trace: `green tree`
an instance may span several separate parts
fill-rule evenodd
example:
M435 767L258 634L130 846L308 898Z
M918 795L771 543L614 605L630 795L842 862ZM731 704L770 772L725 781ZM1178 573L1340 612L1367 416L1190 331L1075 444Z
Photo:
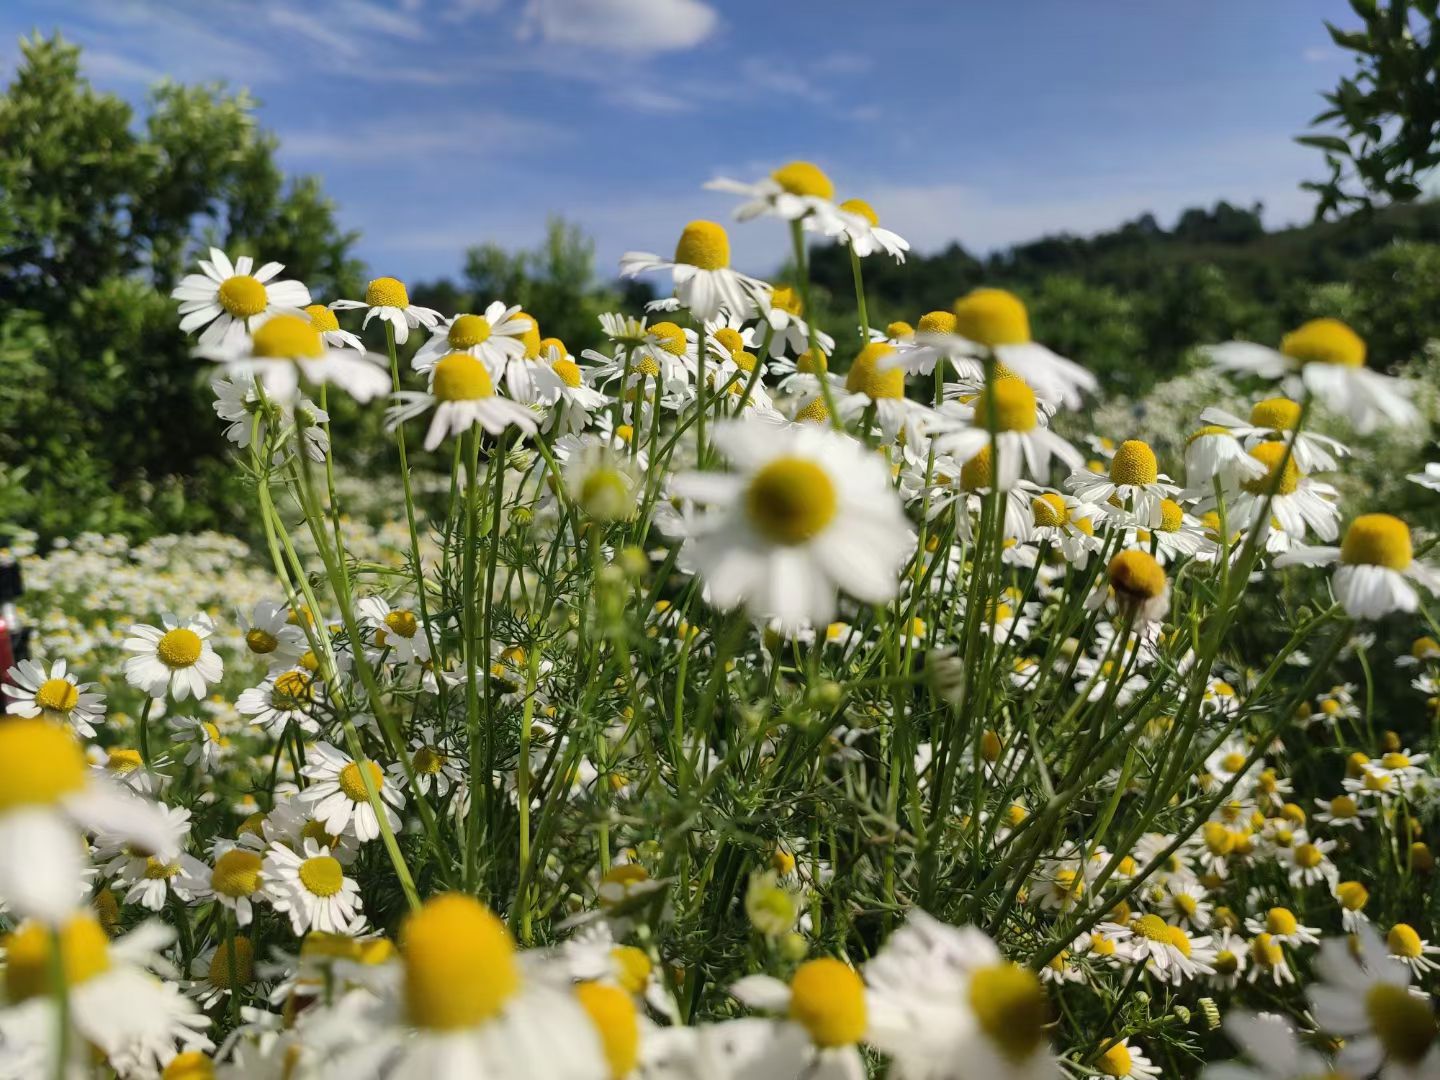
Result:
M156 86L142 124L122 99L96 91L81 74L80 50L59 38L37 37L21 41L22 61L0 100L0 350L6 360L0 367L0 501L7 524L36 528L47 538L84 528L145 532L226 522L233 505L233 490L216 481L227 449L211 410L204 365L193 360L167 292L207 244L280 262L317 292L336 296L358 289L361 268L349 253L356 237L337 228L333 207L313 178L287 179L275 163L276 140L256 125L250 97L217 87Z

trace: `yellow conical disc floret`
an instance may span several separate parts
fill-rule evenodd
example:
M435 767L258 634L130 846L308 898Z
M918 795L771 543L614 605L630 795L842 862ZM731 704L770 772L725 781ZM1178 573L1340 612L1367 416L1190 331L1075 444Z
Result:
M333 311L324 305L320 304L307 305L303 310L314 328L321 333L335 331L339 329L338 319Z
M514 319L525 324L527 328L520 337L525 349L524 355L526 359L534 360L540 355L541 335L538 321L532 316L522 311L514 314Z
M232 940L219 943L209 963L207 978L213 988L235 991L247 988L254 979L254 947L248 936L236 935Z
M1032 972L1008 962L974 971L969 985L968 998L980 1028L1011 1062L1021 1063L1042 1045L1049 1016L1048 1004L1042 985Z
M1123 1042L1114 1042L1099 1057L1096 1061L1095 1066L1102 1075L1114 1077L1130 1077L1133 1060L1128 1048Z
M324 344L319 332L309 318L285 314L279 314L269 319L252 333L252 353L257 357L269 359L307 359L321 356L324 352Z
M834 199L834 186L829 177L813 163L805 161L793 161L772 172L772 179L787 192L794 195L815 197L827 200Z
M400 936L404 970L404 999L410 1022L418 1027L439 1030L466 1029L496 1016L521 985L521 974L513 941L503 923L480 902L469 896L451 893L435 896L408 917Z
M871 342L856 356L846 377L845 388L849 393L864 393L873 400L888 398L898 399L904 396L904 372L898 367L883 371L879 369L879 360L895 351L893 346L885 342Z
M975 455L962 465L961 474L961 487L968 492L990 487L993 482L993 456L990 446L986 445Z
M1162 519L1158 527L1162 531L1175 533L1181 528L1184 518L1184 510L1176 501L1167 498L1161 501L1161 509Z
M1052 492L1044 494L1032 500L1032 513L1035 524L1040 527L1061 527L1069 521L1068 509L1061 495Z
M464 401L484 399L494 396L493 381L487 368L481 360L466 353L455 352L447 355L437 362L433 370L432 393L440 401Z
M1415 1066L1425 1058L1436 1036L1436 1021L1428 1000L1412 994L1402 985L1386 981L1380 981L1373 984L1364 994L1364 1008L1366 1015L1386 1054L1392 1061L1403 1066Z
M993 386L981 392L974 401L974 416L977 426L989 426L993 409L995 429L999 431L1026 432L1037 427L1036 396L1029 386L1021 380L1012 378L994 382Z
M674 261L707 270L727 269L730 263L730 247L727 232L723 226L715 222L706 220L694 220L685 226L676 247Z
M816 1045L823 1047L847 1046L858 1042L866 1032L867 1010L864 985L859 975L846 964L834 958L820 958L803 963L796 971L791 983L790 1017L805 1028Z
M1280 352L1302 363L1325 363L1357 368L1365 365L1366 345L1359 335L1342 321L1331 318L1320 318L1305 323L1295 330L1285 335L1281 342Z
M1156 483L1158 479L1158 463L1153 449L1142 440L1126 440L1120 445L1111 461L1109 474L1112 482L1118 485L1142 486Z
M222 282L217 290L217 300L221 307L232 317L242 319L252 317L265 311L268 301L266 289L263 283L251 275L235 275Z
M795 419L797 423L812 423L825 424L829 422L830 414L823 397L816 397L796 413Z
M803 316L804 308L802 299L798 291L794 287L781 285L774 288L771 295L770 305L774 309L780 310L794 316Z
M916 328L916 333L947 334L953 334L957 332L957 316L952 312L936 310L928 312L919 319Z
M1262 476L1242 481L1242 485L1247 492L1257 495L1267 495L1273 488L1276 495L1289 495L1297 491L1301 475L1299 469L1283 441L1263 442L1251 449L1250 456L1265 466L1266 471ZM1283 461L1284 467L1283 474L1280 470Z
M202 1051L185 1051L172 1058L161 1073L161 1080L212 1080L216 1075L213 1061Z
M761 535L778 544L793 545L804 543L820 533L836 515L838 501L834 483L823 467L807 458L783 456L774 459L755 473L745 493L745 508L751 524Z
M1392 515L1376 513L1358 516L1350 525L1342 542L1341 559L1345 564L1378 566L1402 572L1412 564L1413 552L1410 531L1405 523Z
M575 987L575 994L599 1034L610 1076L615 1080L629 1076L637 1064L639 1045L639 1026L635 1006L630 996L620 988L587 981Z
M1165 572L1153 556L1143 550L1131 549L1119 553L1113 557L1108 567L1108 581L1118 595L1127 599L1142 600L1153 599L1163 594L1166 583Z
M64 678L51 678L42 683L35 693L34 702L43 710L62 713L70 712L78 703L79 691L77 685Z
M454 319L447 332L447 342L452 349L462 351L478 346L489 340L493 329L487 318L472 314L461 314Z
M968 340L993 348L998 346L1024 344L1031 340L1028 314L1022 301L1014 294L1003 289L982 287L976 289L955 302L953 308L956 318L956 332Z
M895 340L904 340L912 338L916 329L906 321L895 321L887 324L885 334L887 338Z
M27 806L51 804L85 787L87 771L83 750L69 728L40 718L10 718L0 721L0 813Z
M745 342L740 332L730 327L720 327L711 334L714 339L731 356L745 348Z
M6 994L12 1004L48 994L52 991L52 930L44 925L32 922L25 924L3 939L6 955L4 977ZM68 987L74 987L109 969L108 938L97 919L86 912L72 916L59 930L64 983Z
M238 847L224 852L217 859L211 877L211 886L216 893L233 898L249 897L259 889L262 860L260 854Z
M871 205L865 200L857 198L851 198L840 204L840 209L856 215L862 218L873 228L879 225L878 216Z
M817 374L828 370L828 359L822 351L807 349L796 358L796 368L797 372L809 374Z
M380 277L370 281L365 292L365 303L371 307L390 307L403 309L409 307L408 292L404 283L393 277Z
M650 326L648 331L651 337L660 348L674 356L684 356L688 347L688 342L683 329L673 322L663 321Z
M1299 419L1301 408L1297 402L1283 397L1277 397L1263 400L1255 404L1251 410L1250 421L1253 426L1280 431L1290 431L1294 429Z

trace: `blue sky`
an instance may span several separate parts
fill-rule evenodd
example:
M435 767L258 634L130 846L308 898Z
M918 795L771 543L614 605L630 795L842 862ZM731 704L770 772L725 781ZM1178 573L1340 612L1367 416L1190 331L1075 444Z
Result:
M1263 201L1271 225L1306 219L1312 204L1297 182L1321 174L1319 154L1293 144L1349 62L1329 41L1322 20L1353 24L1345 0L1210 0L1189 4L1126 0L789 0L7 0L0 9L0 69L8 82L22 32L58 29L86 49L86 71L96 84L142 104L149 83L163 76L248 87L260 100L260 121L279 135L286 169L320 174L374 271L415 279L455 273L466 245L490 239L511 248L536 243L551 212L579 221L595 236L603 274L626 248L668 251L685 220L726 217L732 200L700 189L709 176L759 177L790 158L814 159L831 173L841 197L867 197L883 220L924 251L958 240L978 252L1059 230L1090 233L1152 209L1166 222L1190 204ZM759 273L773 269L784 253L785 235L771 222L733 230L737 264Z

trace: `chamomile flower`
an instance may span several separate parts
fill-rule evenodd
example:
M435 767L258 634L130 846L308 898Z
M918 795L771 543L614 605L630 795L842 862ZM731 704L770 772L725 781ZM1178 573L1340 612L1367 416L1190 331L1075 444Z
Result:
M895 348L885 342L871 342L855 357L845 378L844 393L835 404L838 413L845 421L859 418L872 411L881 431L888 441L893 441L903 429L908 445L919 445L930 431L941 424L941 417L936 411L905 396L905 373L896 367L882 368L882 362Z
M751 1008L785 1016L779 1023L799 1025L812 1045L808 1074L859 1080L867 1074L858 1045L867 1035L869 1010L865 985L859 974L842 961L827 956L806 961L797 968L789 984L767 975L748 975L731 986L731 994Z
M1177 985L1213 971L1211 964L1214 955L1209 936L1192 936L1182 927L1166 923L1164 919L1154 913L1136 916L1127 924L1101 923L1100 930L1116 941L1117 952L1132 963L1144 964L1149 973L1159 980Z
M238 933L228 940L222 939L198 954L192 962L190 970L191 981L186 990L202 1008L208 1009L228 999L232 994L248 992L256 982L254 945L250 937Z
M1229 429L1218 424L1207 424L1191 434L1185 443L1186 495L1200 498L1211 493L1217 480L1223 490L1231 490L1245 480L1257 478L1265 474L1265 465L1251 457L1239 438Z
M1423 472L1407 475L1407 480L1431 491L1440 491L1440 462L1430 462L1425 465Z
M251 256L240 256L233 263L222 250L211 247L209 260L200 260L201 273L186 275L171 293L171 298L180 301L180 331L187 333L205 326L199 340L202 347L236 341L278 312L297 314L311 301L309 290L299 281L274 279L285 268L279 263L267 263L256 270Z
M271 844L262 862L261 873L265 893L276 910L288 914L295 934L302 935L312 930L341 935L348 935L363 921L359 885L345 875L343 866L332 854L330 849L306 837L299 852L279 843Z
M1335 841L1309 837L1305 832L1296 833L1294 843L1286 849L1282 859L1290 883L1294 886L1308 886L1326 882L1332 885L1338 878L1338 870L1328 855L1337 846Z
M1106 473L1095 473L1083 468L1073 472L1067 481L1067 486L1078 498L1101 507L1107 511L1127 514L1142 525L1157 526L1164 521L1163 501L1175 498L1179 490L1158 468L1158 462L1152 447L1140 440L1125 440L1117 450Z
M1296 978L1291 968L1282 943L1269 932L1262 931L1253 937L1248 948L1249 969L1246 978L1249 983L1268 981L1277 987L1295 983Z
M137 624L131 627L121 647L135 654L125 661L123 668L127 682L156 699L171 693L177 702L192 696L198 700L204 697L209 686L218 682L223 674L223 662L214 649L210 639L215 627L207 614L202 613L182 623L174 614L166 613L162 618L163 629L147 624Z
M685 225L671 261L647 252L626 252L620 260L620 276L627 278L650 272L667 270L671 272L676 299L698 319L706 323L725 316L745 319L760 309L769 287L763 282L733 270L730 266L730 243L724 227L712 221L696 220Z
M586 383L582 369L559 342L552 339L551 343L542 347L542 357L559 380L559 385L551 402L543 425L545 430L562 436L579 432L589 426L594 415L609 404L610 399Z
M435 450L445 438L463 433L477 425L491 435L499 435L512 427L524 434L534 434L538 429L539 417L520 403L497 395L491 371L483 361L464 353L451 353L436 362L431 372L431 384L429 392L401 391L394 395L394 403L387 411L387 425L392 428L433 408L434 414L423 445L428 450Z
M431 338L418 349L411 363L416 372L427 374L438 360L452 353L459 352L484 360L492 371L502 368L509 360L525 356L526 349L525 336L534 328L533 320L523 314L519 305L509 306L498 300L488 305L483 314L458 314L434 327Z
M1416 979L1423 979L1428 972L1440 970L1440 964L1430 958L1440 954L1440 947L1422 939L1413 927L1405 923L1395 923L1386 935L1386 945L1390 956L1398 962L1409 965Z
M1248 529L1259 519L1268 533L1278 530L1297 540L1312 531L1323 540L1333 540L1338 534L1339 509L1336 490L1332 485L1315 480L1301 471L1282 441L1259 442L1249 454L1266 468L1263 476L1241 481L1239 489L1228 509L1228 521L1235 526Z
M376 805L371 804L360 763L322 740L309 751L309 762L301 773L311 781L301 794L301 798L312 805L315 818L333 835L350 834L362 842L376 839L381 833ZM365 760L363 766L368 772L378 797L377 802L392 830L399 830L400 820L394 809L404 807L404 798L394 785L386 782L385 774L374 761Z
M1314 816L1315 822L1339 829L1349 828L1356 829L1362 828L1367 818L1373 818L1376 812L1374 808L1362 807L1353 795L1343 794L1327 800L1315 799L1317 810Z
M429 796L433 790L438 797L445 797L454 786L462 784L464 779L463 758L431 725L424 725L410 742L410 757L417 787L422 795ZM396 761L388 770L391 780L402 789L408 784L403 765Z
M1247 917L1245 921L1246 929L1253 935L1267 934L1276 942L1296 946L1303 944L1320 944L1320 929L1301 925L1291 909L1284 907L1277 906L1267 909L1263 918L1256 916Z
M1329 408L1348 417L1359 432L1365 433L1384 423L1400 426L1414 426L1421 418L1403 381L1366 368L1366 344L1348 325L1334 318L1319 318L1309 321L1283 337L1278 350L1247 342L1236 341L1207 347L1204 351L1212 362L1223 368L1273 379L1285 378L1291 397L1303 392L1315 395Z
M711 509L691 521L683 557L703 578L710 601L722 609L744 604L758 615L777 618L785 628L828 624L835 615L837 589L868 603L884 603L898 589L898 572L911 547L909 531L883 462L850 437L808 426L777 428L756 419L716 425L715 444L735 468L731 473L692 473L674 478L673 492Z
M833 217L815 219L821 229L830 228L829 235L839 239L860 258L884 252L900 263L904 262L910 243L897 234L880 226L878 216L870 203L858 198L853 198L841 203Z
M194 897L192 885L200 879L206 869L196 858L182 851L173 851L162 857L129 844L124 836L101 831L96 841L96 860L103 863L105 874L112 878L117 892L124 888L123 903L138 904L152 912L161 912L171 895L185 903ZM188 834L190 811L177 807L163 808L171 834L178 837Z
M44 665L32 660L23 660L8 670L3 688L6 700L0 706L7 714L28 718L38 716L67 723L82 737L91 738L96 734L94 724L102 719L105 711L104 694L94 691L94 683L80 683L74 674L69 672L67 661L61 658L54 661L47 670Z
M726 178L713 179L704 185L707 189L721 191L742 196L746 199L735 211L735 217L742 222L761 216L773 216L789 222L813 217L821 220L821 233L834 226L836 215L833 182L819 167L808 161L792 161L778 168L768 177L753 183L746 183Z
M1160 1075L1160 1069L1135 1045L1127 1038L1108 1041L1092 1065L1099 1075L1124 1080L1156 1080Z
M377 649L389 649L391 663L423 663L429 660L430 655L427 637L416 612L409 609L394 609L383 597L371 596L359 600L356 605L357 612L374 633L374 643Z
M291 723L303 732L313 734L320 730L315 706L323 697L323 684L319 682L314 672L302 667L271 672L258 686L243 690L236 700L236 710L273 737L279 738Z
M218 766L228 745L228 740L223 736L214 722L197 717L173 717L169 724L176 734L178 744L185 747L183 763L188 766L198 766L202 772L210 773Z
M648 380L659 383L663 391L674 394L689 392L695 379L697 367L697 346L694 331L684 329L672 322L662 321L641 329L641 338L636 342L623 346L613 358L592 350L585 350L581 356L591 362L590 375L595 384L604 385L617 379L624 380L622 392L645 386Z
M1244 975L1250 959L1250 951L1245 940L1226 927L1218 930L1212 937L1212 947L1215 958L1211 961L1212 971L1204 978L1207 984L1217 989L1232 990L1238 985Z
M1433 1076L1440 1067L1440 1045L1437 1041L1436 1021L1429 995L1414 992L1410 985L1413 975L1410 965L1392 962L1377 932L1368 925L1360 927L1353 946L1341 938L1325 943L1315 966L1323 982L1311 987L1308 995L1315 1020L1321 1030L1345 1041L1338 1055L1339 1066L1357 1076L1372 1076L1384 1068L1386 1075Z
M1404 522L1390 514L1372 513L1358 516L1350 524L1340 547L1297 547L1274 560L1277 566L1338 564L1332 579L1332 590L1349 615L1357 618L1376 619L1396 611L1414 612L1420 603L1415 584L1432 593L1440 592L1440 572L1414 560L1410 530Z
M341 299L332 302L330 307L335 310L367 309L362 325L367 327L371 320L378 317L391 327L397 345L405 344L412 328L424 327L431 330L440 319L440 313L431 309L410 304L407 289L404 283L392 277L381 277L369 281L363 301Z
M831 336L811 327L806 320L802 298L794 287L778 286L768 295L761 309L761 316L770 326L769 355L775 356L785 352L798 356L811 348L812 336L817 348L826 356L834 352L835 342Z
M1332 886L1334 896L1341 909L1343 927L1347 933L1356 933L1361 925L1370 922L1365 910L1370 898L1369 890L1359 881L1351 880L1336 883Z
M247 927L252 920L254 905L265 898L264 858L261 852L248 846L238 845L216 852L213 867L202 867L193 892L196 898L214 900L235 913L237 924L241 927Z
M1202 422L1220 427L1242 441L1247 450L1264 441L1294 441L1293 456L1298 468L1305 472L1332 471L1338 467L1338 459L1348 455L1350 450L1337 439L1317 433L1296 430L1302 410L1300 404L1288 398L1276 397L1257 402L1252 408L1249 421L1244 421L1224 410L1213 407L1205 409L1201 416Z
M935 449L966 462L988 446L992 452L994 486L1003 491L1014 487L1024 472L1040 483L1048 480L1053 458L1075 470L1082 466L1084 457L1075 447L1044 425L1034 391L1020 378L1003 378L995 380L974 399L967 418L969 426L960 431L936 436Z
M335 385L363 403L390 390L391 380L380 359L372 354L328 347L310 321L304 316L280 314L268 320L248 336L242 335L219 346L202 346L195 351L196 355L224 365L226 374L233 378L251 376L259 380L270 400L285 405L293 404L301 383Z
M366 349L358 336L340 327L333 310L322 304L312 304L304 307L303 312L310 320L312 325L320 334L325 345L334 348L348 348L364 353Z
M1206 1067L1204 1075L1209 1080L1286 1080L1312 1080L1318 1076L1336 1080L1351 1080L1349 1073L1338 1071L1333 1063L1296 1037L1296 1033L1282 1016L1233 1011L1224 1020L1225 1034L1251 1063L1250 1068L1231 1062Z

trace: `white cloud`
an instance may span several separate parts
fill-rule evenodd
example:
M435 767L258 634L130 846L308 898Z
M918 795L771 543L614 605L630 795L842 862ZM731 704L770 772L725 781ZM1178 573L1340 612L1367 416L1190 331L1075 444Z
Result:
M290 130L279 132L282 157L305 162L307 167L374 163L391 169L397 160L432 154L436 170L443 170L447 162L451 164L512 160L523 153L552 148L569 138L569 133L558 125L496 111L467 113L457 116L400 116L377 118L366 124L349 126L342 130Z
M1329 63L1340 58L1340 53L1335 49L1324 46L1317 46L1304 49L1301 57L1308 63L1319 64Z
M640 54L656 53L693 48L711 35L719 24L716 11L701 0L530 0L525 11L523 29L549 42Z

